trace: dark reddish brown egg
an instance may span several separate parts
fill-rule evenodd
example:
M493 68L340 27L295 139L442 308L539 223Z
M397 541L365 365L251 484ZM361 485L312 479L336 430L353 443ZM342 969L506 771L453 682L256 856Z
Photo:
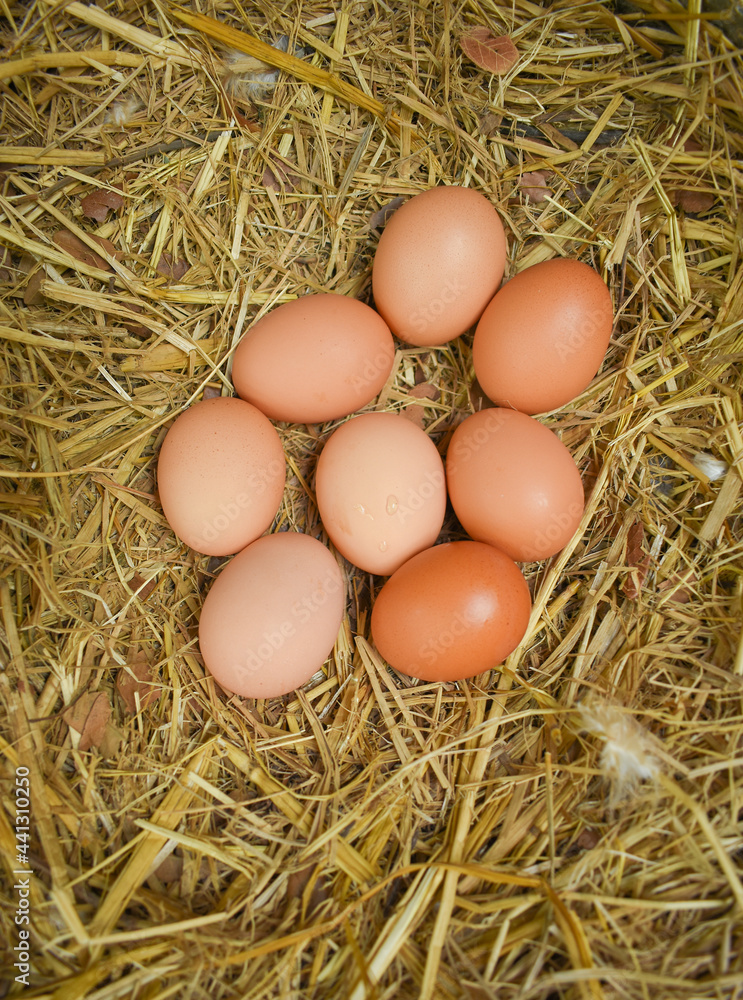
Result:
M453 681L467 678L499 665L518 646L525 634L531 610L530 592L521 571L509 557L495 547L476 541L456 541L435 546L418 553L400 567L383 586L374 604L371 622L372 637L379 652L392 667L404 674L427 681Z

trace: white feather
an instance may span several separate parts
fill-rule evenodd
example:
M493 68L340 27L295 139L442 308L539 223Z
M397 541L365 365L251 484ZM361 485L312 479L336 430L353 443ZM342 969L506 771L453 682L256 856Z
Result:
M640 782L655 779L661 771L660 761L654 749L653 738L631 714L618 706L593 699L580 706L581 728L604 741L599 763L602 771L611 784L611 804L615 805L629 796Z
M130 97L112 102L112 103L106 111L104 117L104 123L118 126L122 126L130 123L139 113L143 106L141 101L137 97L131 96Z
M727 462L716 458L710 452L696 452L693 457L693 462L696 467L707 476L710 482L720 478L726 474L729 467Z

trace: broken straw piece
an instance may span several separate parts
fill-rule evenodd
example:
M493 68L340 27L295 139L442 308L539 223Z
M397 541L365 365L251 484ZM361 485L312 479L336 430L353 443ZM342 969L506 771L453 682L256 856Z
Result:
M618 706L593 700L579 707L582 729L604 740L604 744L599 762L603 774L610 782L612 787L610 805L615 805L629 796L640 782L658 777L661 769L660 761L654 749L652 737L632 715Z

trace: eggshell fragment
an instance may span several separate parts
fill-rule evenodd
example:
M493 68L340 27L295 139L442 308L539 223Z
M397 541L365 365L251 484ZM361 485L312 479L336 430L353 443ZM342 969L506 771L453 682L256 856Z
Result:
M553 431L529 415L503 408L487 408L465 419L452 434L446 458L447 487L453 508L464 529L472 538L493 544L518 562L543 559L560 551L574 535L584 511L584 491L579 471L569 451Z
M459 541L437 545L417 554L401 566L386 582L377 596L372 612L371 631L377 649L390 665L402 673L426 681L452 681L468 678L500 664L517 646L526 632L531 610L530 592L522 573L511 559L495 547L476 541Z
M270 420L250 403L231 397L216 397L198 402L177 417L163 441L158 459L157 478L160 501L167 520L179 538L198 552L216 556L234 554L261 535L271 524L282 501L286 464L281 440Z
M383 230L373 261L372 282L375 306L397 337L413 345L440 345L452 340L475 324L502 281L506 257L506 238L499 214L485 196L473 189L453 185L435 187L415 195L393 213Z
M322 666L331 652L341 624L345 605L345 587L340 567L328 548L311 536L289 531L264 535L245 548L220 571L204 601L199 622L199 645L206 667L224 689L242 697L271 698L287 694L308 681Z
M363 571L387 576L415 553L433 544L442 526L446 504L445 477L443 463L435 445L425 432L406 418L390 412L373 412L352 417L332 433L321 452L316 471L316 498L321 519L330 539L343 556Z
M588 386L600 367L609 344L613 323L613 310L610 292L598 273L588 265L575 259L557 258L528 267L514 276L497 292L478 322L473 343L473 362L476 376L485 394L493 401L528 414L543 413L557 408L575 398Z
M233 361L232 378L238 394L274 420L304 423L320 422L344 417L366 405L379 393L391 372L395 352L394 341L387 325L377 312L359 300L341 294L323 293L307 295L280 305L265 315L248 330L237 347Z

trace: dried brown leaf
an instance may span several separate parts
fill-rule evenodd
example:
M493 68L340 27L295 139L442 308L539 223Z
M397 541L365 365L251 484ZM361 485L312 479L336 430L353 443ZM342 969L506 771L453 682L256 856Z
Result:
M480 120L479 126L481 135L485 137L489 137L497 132L501 127L503 120L503 115L493 112L487 112Z
M669 195L672 204L686 212L694 214L708 211L714 204L715 200L715 196L708 192L692 188L679 188L671 191Z
M13 279L13 275L11 270L12 266L12 255L10 250L8 247L0 246L0 283L10 283Z
M76 731L79 735L78 749L83 752L88 750L92 747L98 747L104 739L112 710L107 695L103 692L85 692L63 714L63 718L70 728Z
M114 757L117 753L125 737L123 733L110 722L106 725L104 734L102 739L98 745L102 756L106 758Z
M543 171L536 171L522 173L519 183L520 189L529 200L535 203L541 203L547 200L553 193L547 182L549 174Z
M421 382L413 387L408 394L414 398L421 399L438 400L440 396L439 389L433 384L426 382Z
M659 593L666 595L665 599L669 601L673 601L679 604L687 604L693 599L693 586L698 580L696 573L692 573L681 574L674 572L666 579L661 582L658 587Z
M400 414L408 419L420 428L423 428L425 420L425 416L424 407L412 404L401 409Z
M476 377L475 376L469 388L469 396L470 402L473 412L477 412L481 409L490 408L496 406L485 393Z
M139 573L135 571L134 575L127 581L130 588L138 597L143 602L155 588L158 582L157 576L154 576L147 582Z
M132 714L136 713L158 699L162 689L156 678L156 670L150 662L144 650L138 650L133 655L129 663L124 667L119 668L116 679L116 689L121 697L128 711Z
M583 829L576 840L576 845L582 849L586 850L590 850L596 847L600 840L599 834L593 830L585 828L587 829Z
M119 193L112 190L97 188L81 198L81 205L84 215L101 223L105 221L109 211L118 209L124 204L124 197Z
M499 75L505 74L518 62L519 53L510 37L506 35L496 37L486 27L474 27L460 37L460 45L465 55L481 69Z
M153 874L162 882L166 884L178 881L181 877L183 869L183 858L172 854L163 860Z
M644 542L645 534L643 525L641 521L635 520L629 529L627 538L626 557L628 565L632 567L637 566L641 563L644 553Z
M263 179L263 185L268 189L276 191L293 191L299 179L296 173L292 170L290 165L282 161L275 157L273 157L264 170Z
M388 203L382 206L371 215L369 224L371 229L382 229L386 224L390 216L402 205L405 200L401 195L393 199Z
M27 283L24 292L23 301L26 306L40 305L46 301L40 290L41 283L45 280L47 276L43 270L37 270L31 277Z
M184 260L175 260L172 254L167 252L163 252L156 265L156 270L170 281L179 281L187 272L190 268L190 264Z
M308 916L312 914L328 897L327 887L323 878L318 876L316 871L317 865L310 864L302 869L290 873L287 880L287 901L297 898L301 898ZM306 894L309 886L309 899Z
M643 525L641 521L635 521L630 527L627 539L626 560L631 572L623 583L622 590L626 597L630 599L636 599L639 595L650 565L650 555L644 551L645 534Z
M122 317L122 324L132 335L137 337L142 340L147 339L152 335L152 330L148 327L144 325ZM136 303L128 303L127 308L132 312L142 314L144 313L144 309Z
M113 269L104 258L100 256L92 250L76 236L67 230L60 230L53 235L53 240L56 245L84 264L104 270L112 271ZM104 238L91 234L90 238L110 255L117 259L120 255L113 243Z

